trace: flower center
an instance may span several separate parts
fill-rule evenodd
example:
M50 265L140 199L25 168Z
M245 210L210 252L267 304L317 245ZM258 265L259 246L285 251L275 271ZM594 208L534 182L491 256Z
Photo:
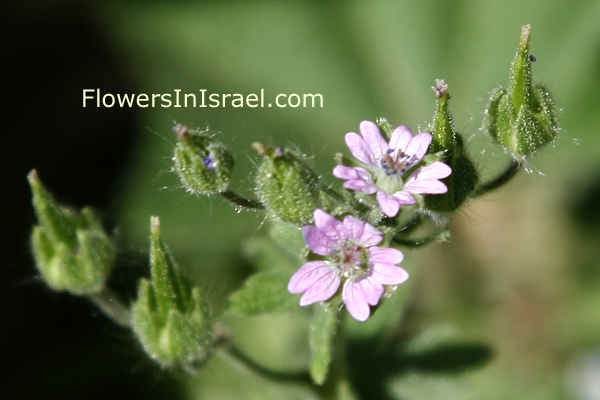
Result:
M400 150L399 149L394 157L394 149L389 149L386 154L383 155L380 162L381 166L375 177L377 186L386 193L393 194L402 190L404 183L402 177L411 165L411 157L410 157Z
M357 245L348 240L344 245L337 249L333 256L333 260L341 269L341 273L344 278L353 278L355 279L365 275L369 272L369 267L367 249Z

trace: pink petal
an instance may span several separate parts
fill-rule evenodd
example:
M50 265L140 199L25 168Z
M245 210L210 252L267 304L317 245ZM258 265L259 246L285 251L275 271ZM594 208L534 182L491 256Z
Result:
M315 209L313 213L313 217L315 222L315 226L320 229L329 230L334 230L342 223L338 220L324 211L320 209Z
M354 157L358 160L366 165L375 166L376 162L373 155L371 150L364 139L355 132L350 132L345 135L345 141L349 149Z
M366 169L359 167L350 167L342 165L337 165L333 171L333 175L338 178L349 180L344 183L344 187L349 189L363 192L367 194L372 194L376 192L377 188L373 183L371 175Z
M341 282L341 278L337 274L333 273L334 274L325 275L309 288L301 298L299 304L300 306L304 306L330 299L337 291Z
M315 261L304 264L302 268L293 275L288 285L288 290L292 293L298 293L305 292L300 301L300 306L305 306L317 302L327 300L333 296L339 287L341 279L337 273L337 269L333 266L323 261Z
M306 242L312 252L319 255L326 256L332 254L334 248L338 246L340 241L336 236L332 236L327 234L324 230L317 228L314 226L310 225L303 228L303 234ZM336 233L335 229L333 232Z
M442 179L448 177L452 172L452 168L446 164L442 162L437 161L433 163L424 167L420 168L411 174L409 180L414 177L415 180L421 180Z
M404 257L402 252L394 248L389 248L373 247L368 249L369 256L369 260L374 264L380 263L393 265L401 263Z
M373 162L376 164L382 157L382 155L386 153L389 148L387 143L382 136L379 127L374 123L370 121L362 121L360 124L360 130L361 134L365 140L371 151L374 157Z
M348 189L357 191L362 192L366 194L374 194L379 189L374 184L360 180L351 180L344 182L343 187Z
M385 263L379 263L373 265L370 279L382 285L398 285L403 283L409 278L409 274L403 268Z
M344 218L343 224L347 232L347 236L349 239L353 239L360 245L367 247L374 246L380 243L384 239L384 234L368 223L360 220L350 215L349 215Z
M366 321L370 315L370 308L360 287L356 285L348 279L343 286L342 297L348 311L352 317L359 321Z
M431 143L432 139L432 135L426 132L422 132L412 138L405 152L408 157L409 155L410 163L409 167L417 163L422 160L428 149Z
M400 209L401 201L398 199L388 194L381 190L376 193L377 194L376 198L382 210L385 215L391 218L396 216Z
M415 204L417 201L410 193L404 190L394 193L392 196L400 201L400 204Z
M406 125L401 125L396 128L393 132L390 140L389 147L397 152L399 150L405 152L408 145L412 138L412 132Z
M364 321L368 319L370 315L370 309L369 305L376 305L384 291L383 286L367 278L356 281L347 280L344 285L342 292L342 297L351 316L357 320Z
M312 261L306 263L292 276L288 285L288 292L295 294L303 292L313 285L316 281L325 276L335 272L334 267L326 262L324 261Z
M446 193L448 189L446 185L442 182L434 179L430 180L412 180L410 179L404 187L404 191L407 191L418 194L441 194Z

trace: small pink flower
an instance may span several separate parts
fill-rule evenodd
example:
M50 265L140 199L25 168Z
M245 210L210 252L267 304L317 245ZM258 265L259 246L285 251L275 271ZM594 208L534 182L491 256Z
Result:
M409 128L403 125L396 128L392 133L389 144L384 140L377 125L370 121L363 121L360 125L361 136L354 132L346 133L345 140L353 156L366 167L350 167L343 165L337 165L332 172L335 177L346 180L344 184L345 188L362 192L368 194L375 194L378 202L384 214L389 217L395 217L398 213L402 204L414 204L418 202L414 195L431 194L442 194L447 192L447 186L439 180L449 176L453 170L446 164L438 161L426 166L416 169L404 181L404 174L423 160L432 140L432 135L426 132L420 133L414 136Z
M315 224L303 228L304 237L311 251L316 254L325 257L325 260L307 262L293 275L288 285L288 289L292 294L304 293L300 300L300 305L304 306L318 302L329 300L337 293L343 281L342 298L350 314L359 321L366 321L370 315L370 306L377 305L384 291L383 285L399 285L408 279L408 273L402 268L397 266L403 259L403 255L398 249L376 247L384 239L384 234L368 223L349 215L341 221L317 208L313 213Z

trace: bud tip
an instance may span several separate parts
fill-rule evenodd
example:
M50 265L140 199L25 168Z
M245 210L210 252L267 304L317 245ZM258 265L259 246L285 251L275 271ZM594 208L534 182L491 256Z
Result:
M448 86L443 79L436 79L436 86L432 86L432 90L433 90L437 98L441 98L447 94Z

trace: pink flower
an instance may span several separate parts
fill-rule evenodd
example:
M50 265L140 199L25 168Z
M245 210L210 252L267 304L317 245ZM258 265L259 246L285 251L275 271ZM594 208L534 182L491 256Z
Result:
M377 305L384 291L383 285L399 285L408 279L408 273L402 268L397 266L403 259L403 255L398 249L376 247L384 239L384 234L368 223L349 215L341 221L317 208L313 213L315 224L303 228L304 237L311 251L326 259L307 262L293 275L288 285L288 289L292 294L304 293L300 300L300 305L303 306L328 300L334 297L343 281L342 298L350 314L359 321L366 321L370 315L370 306Z
M416 169L405 179L404 174L422 161L432 141L432 135L426 132L420 133L414 136L409 128L403 125L396 128L392 133L389 144L384 140L377 125L370 121L363 121L360 125L361 136L354 132L346 133L345 140L353 156L366 167L351 167L343 165L337 165L332 172L335 177L346 180L344 184L345 188L362 192L368 194L375 194L378 202L384 214L391 218L397 215L402 204L414 204L418 201L415 195L430 194L442 194L447 192L447 186L439 180L449 176L453 170L447 164L437 161L429 165Z

